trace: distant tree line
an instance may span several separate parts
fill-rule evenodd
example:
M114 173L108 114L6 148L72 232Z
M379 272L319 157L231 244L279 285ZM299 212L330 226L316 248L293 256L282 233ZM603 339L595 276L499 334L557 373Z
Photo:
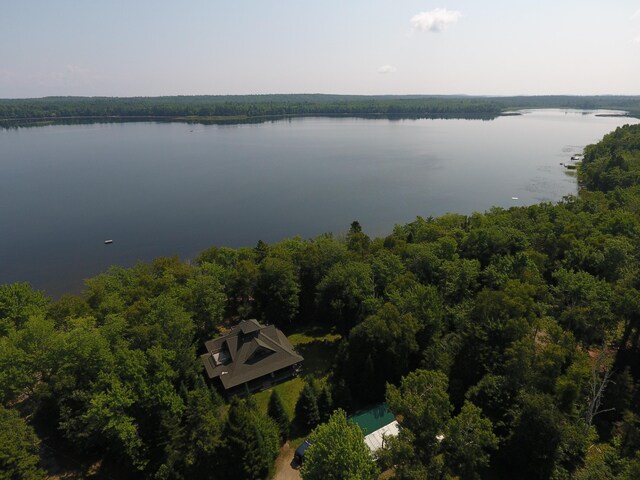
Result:
M114 118L166 118L187 121L210 121L241 120L298 115L321 115L411 117L451 117L495 118L505 110L519 108L577 108L584 109L611 108L627 110L640 115L640 96L555 96L501 97L443 96L365 96L302 94L281 95L195 96L149 97L51 97L27 99L0 99L0 121L24 119Z
M360 465L363 449L343 414L385 399L402 426L400 433L379 455L379 464L400 479L458 478L527 479L640 479L640 130L640 126L624 126L605 136L600 143L587 147L579 172L580 194L560 201L466 215L449 214L396 226L388 237L371 239L356 221L342 238L326 234L307 240L295 237L270 245L260 242L253 248L210 247L191 265L169 257L130 268L115 267L87 281L83 295L67 295L55 301L25 284L0 285L0 478L43 478L39 457L49 446L80 462L99 465L113 477L156 479L220 478L257 479L270 477L279 446L290 434L291 421L319 442L302 474L314 479L332 465L350 475L349 465ZM288 417L278 396L272 396L266 414L251 399L226 401L204 381L198 355L204 341L238 319L254 317L276 324L287 333L304 324L326 324L343 337L327 382L305 382L293 420ZM325 444L340 431L346 463ZM377 470L368 468L360 478L373 478Z
M253 96L196 96L116 98L102 97L50 97L35 99L0 100L0 119L79 117L146 117L213 118L224 117L247 118L274 116L299 115L449 115L455 114L493 116L500 114L500 107L490 100L476 98L416 97L412 98L396 97L376 97L321 95L257 95Z

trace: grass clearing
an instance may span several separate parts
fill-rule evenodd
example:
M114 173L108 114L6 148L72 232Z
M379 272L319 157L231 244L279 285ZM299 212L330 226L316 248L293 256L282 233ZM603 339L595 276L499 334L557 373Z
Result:
M302 366L302 375L291 379L268 389L254 394L253 397L257 403L260 410L266 413L269 400L272 390L277 391L291 420L293 420L295 412L295 405L304 386L306 378L313 377L321 383L325 382L335 357L341 336L325 325L313 324L300 326L286 336L295 348L304 358ZM291 439L293 443L302 441L304 437Z
M317 342L335 342L341 338L340 334L335 333L333 329L331 329L324 325L312 324L314 325L306 325L288 335L288 338L294 347L305 344Z
M261 412L266 414L268 405L269 399L273 390L277 391L283 403L285 409L291 420L293 419L295 407L298 397L304 385L304 380L300 377L296 377L263 391L254 394L253 396Z
M317 380L322 382L326 380L336 354L341 336L332 329L326 325L314 323L310 325L304 325L289 335L288 339L300 354L304 357L302 377L312 376Z

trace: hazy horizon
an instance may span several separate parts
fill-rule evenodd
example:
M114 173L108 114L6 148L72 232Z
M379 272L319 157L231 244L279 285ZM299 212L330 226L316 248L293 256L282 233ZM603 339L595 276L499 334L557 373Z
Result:
M467 0L441 2L410 0L355 0L347 4L334 0L314 4L285 0L222 2L191 0L180 2L141 0L134 3L117 0L100 4L75 0L27 0L5 4L0 22L0 98L38 98L48 96L95 96L114 97L192 95L239 95L305 93L348 95L458 95L483 96L546 95L639 95L640 87L640 1L622 0L608 5L598 0L569 0L562 2L474 2Z

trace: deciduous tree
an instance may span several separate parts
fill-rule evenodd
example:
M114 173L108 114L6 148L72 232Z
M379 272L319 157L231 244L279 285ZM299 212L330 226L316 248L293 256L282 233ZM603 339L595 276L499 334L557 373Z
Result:
M438 442L437 437L443 433L446 423L450 417L451 406L447 392L448 381L446 376L442 372L423 370L416 370L403 378L399 387L388 385L386 397L390 409L401 421L401 425L409 429L415 436L416 449L424 460L424 464L428 464L432 456L436 453Z
M259 314L262 320L281 326L290 325L298 313L299 301L298 297L300 289L295 267L290 261L271 257L267 257L260 264L258 278L255 291L255 298Z
M327 423L319 425L309 436L310 446L305 453L305 457L301 472L303 480L373 480L377 478L379 472L364 441L362 430L356 425L347 421L346 413L342 410L336 410Z
M462 408L459 414L448 421L444 433L444 438L442 442L442 447L446 466L455 474L465 479L479 479L481 471L489 465L489 452L497 448L499 439L493 434L491 421L482 415L482 410L467 400Z
M0 405L0 480L41 480L45 478L44 471L38 467L38 459L39 440L31 427L27 425L15 410L8 410Z

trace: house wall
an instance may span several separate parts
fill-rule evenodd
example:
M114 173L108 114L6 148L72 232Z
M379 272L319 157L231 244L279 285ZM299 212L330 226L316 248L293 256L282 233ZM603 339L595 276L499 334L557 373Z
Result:
M221 389L223 394L228 397L235 396L245 396L252 393L266 389L283 382L296 375L298 370L298 365L294 365L253 380L249 382L227 390L224 390L220 381L216 382Z

